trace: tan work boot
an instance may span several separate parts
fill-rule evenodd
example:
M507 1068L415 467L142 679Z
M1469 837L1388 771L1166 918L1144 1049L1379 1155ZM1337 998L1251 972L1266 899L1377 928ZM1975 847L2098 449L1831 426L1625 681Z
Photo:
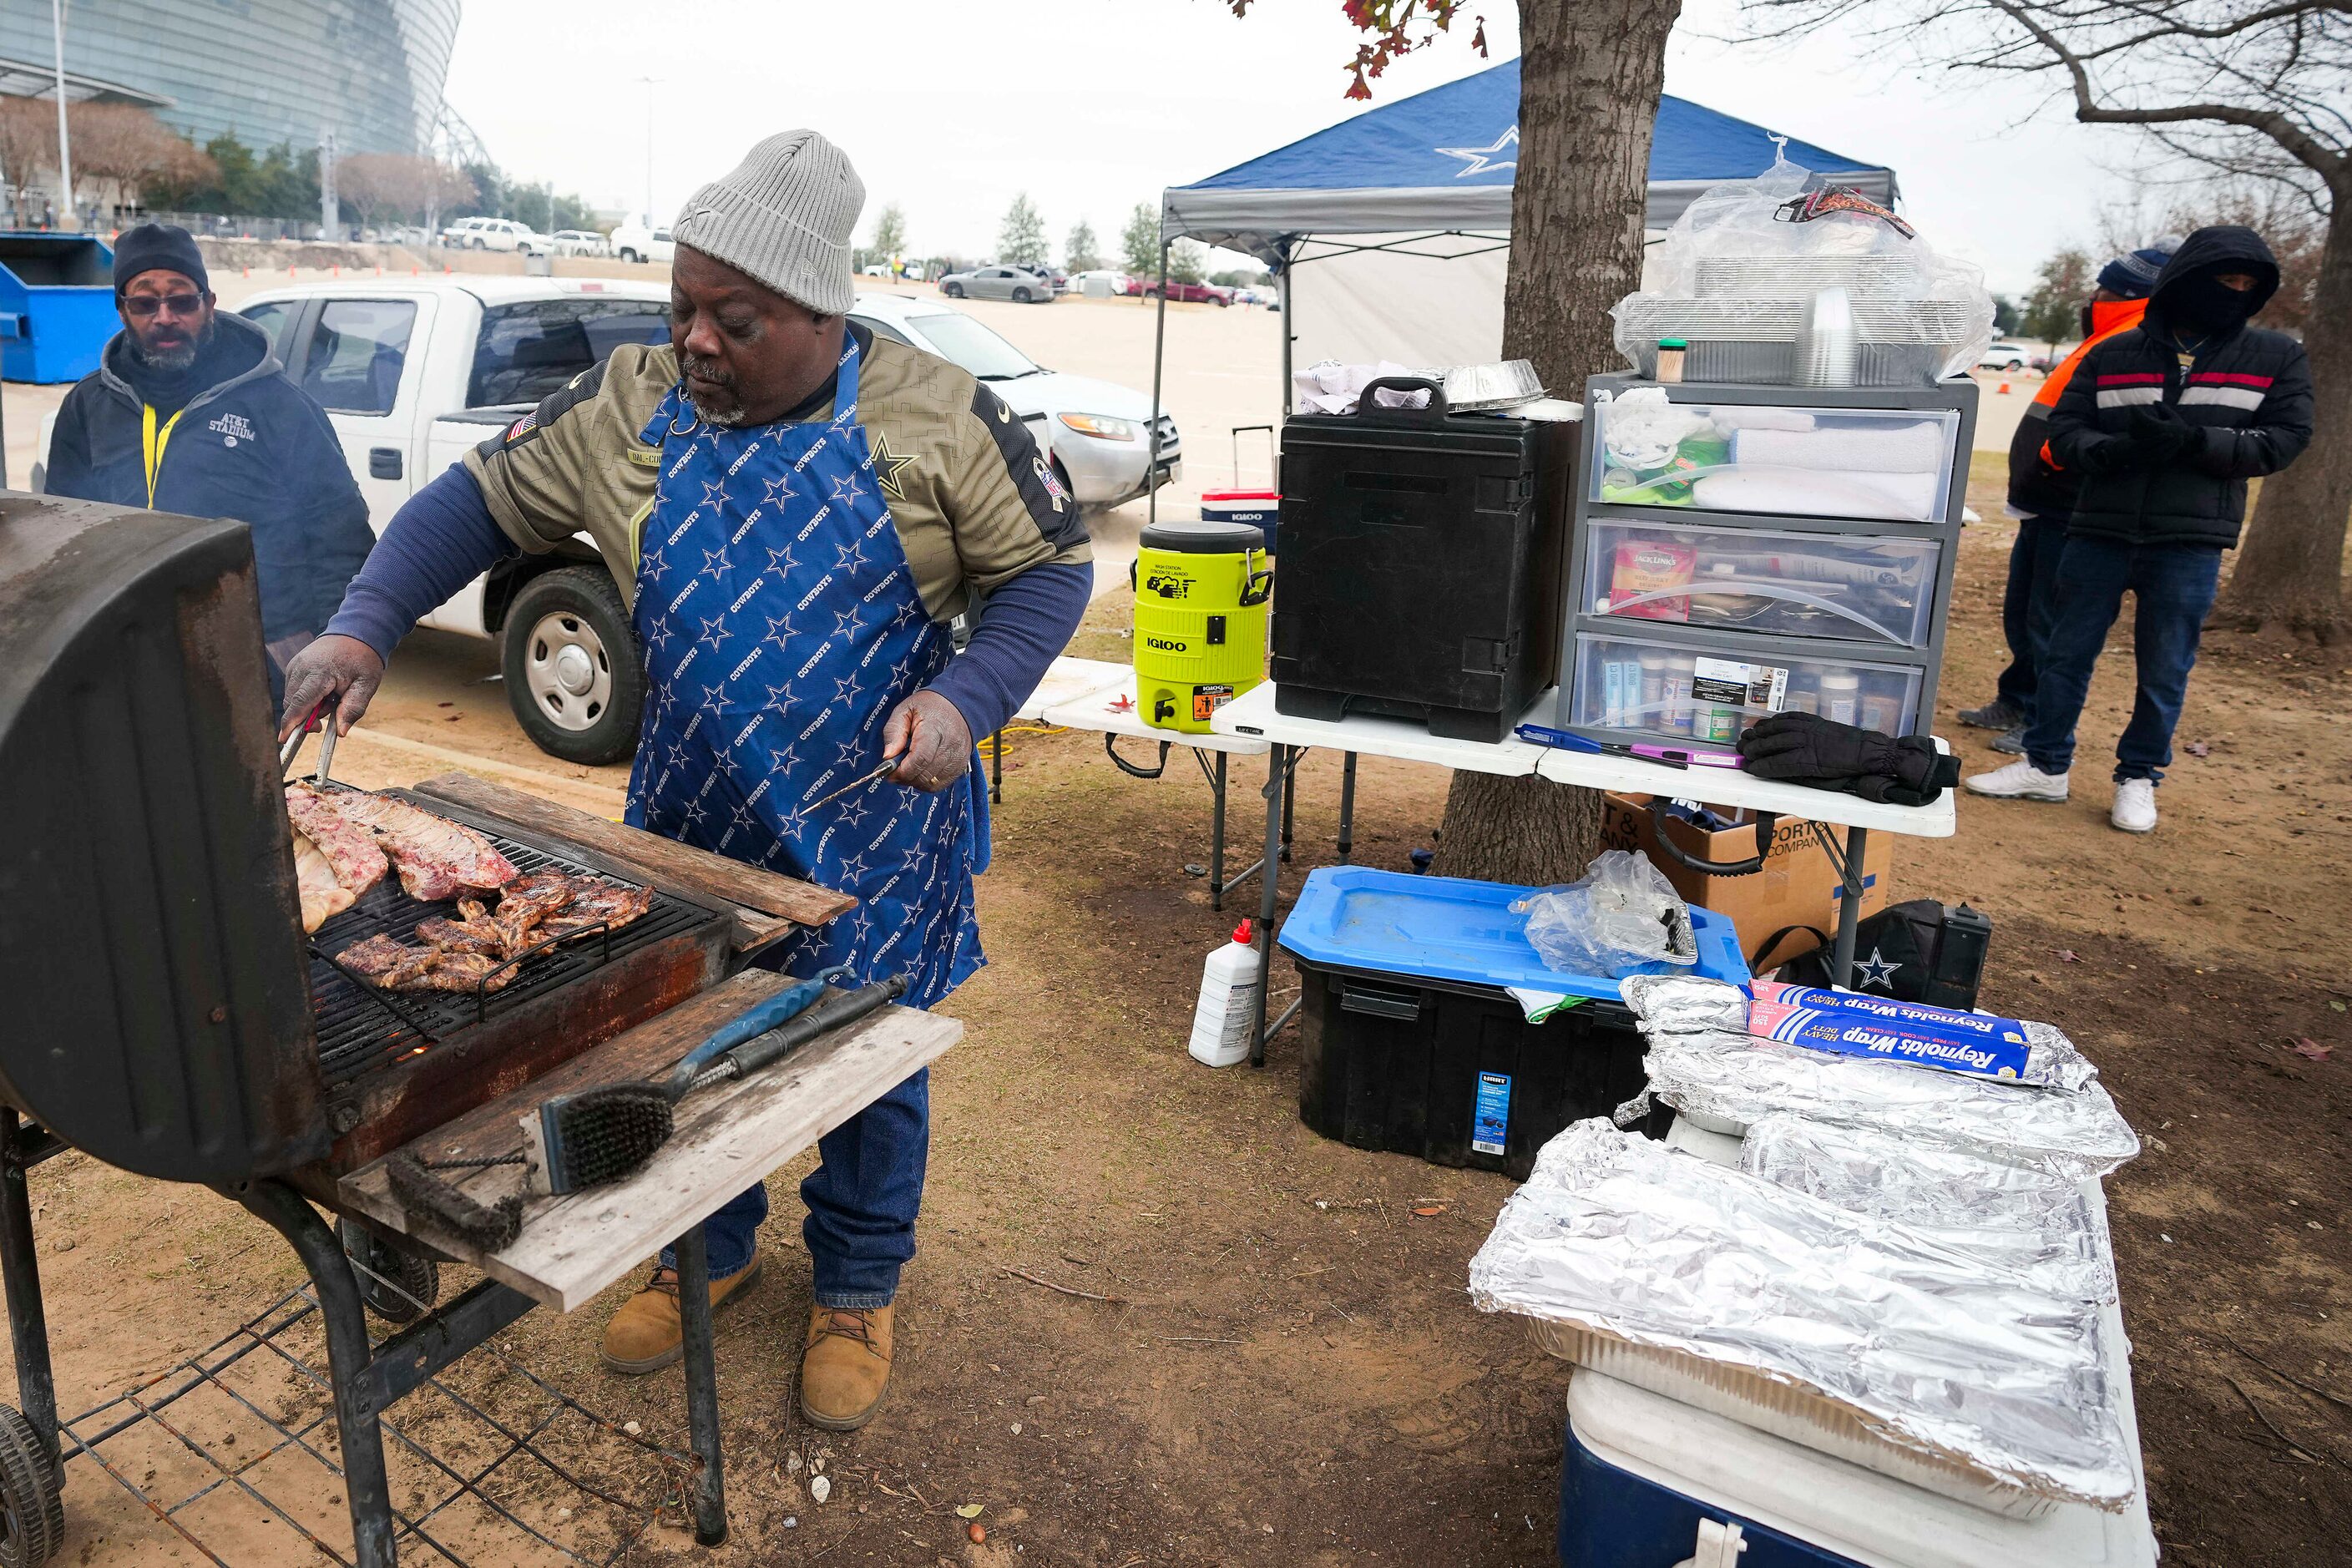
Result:
M872 1420L887 1387L893 1351L894 1307L842 1309L813 1307L801 1377L800 1409L805 1420L834 1432L856 1430Z
M647 1373L676 1363L682 1353L682 1323L678 1308L678 1286L675 1270L657 1267L647 1286L624 1304L605 1327L599 1358L611 1370L631 1375ZM711 1283L710 1295L714 1312L748 1288L759 1275L761 1260L756 1251L750 1264L737 1273Z

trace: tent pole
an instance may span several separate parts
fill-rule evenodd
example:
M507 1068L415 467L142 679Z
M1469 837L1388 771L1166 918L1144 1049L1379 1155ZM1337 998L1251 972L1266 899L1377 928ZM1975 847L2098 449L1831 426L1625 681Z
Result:
M1294 342L1293 319L1295 298L1288 287L1295 242L1286 241L1281 249L1281 268L1276 280L1282 318L1281 363L1283 410L1286 419L1293 412L1293 345Z
M1161 380L1163 361L1169 260L1172 240L1163 237L1160 249L1156 324L1152 401L1147 474L1149 496L1147 523L1156 523L1158 480L1158 423L1161 409Z

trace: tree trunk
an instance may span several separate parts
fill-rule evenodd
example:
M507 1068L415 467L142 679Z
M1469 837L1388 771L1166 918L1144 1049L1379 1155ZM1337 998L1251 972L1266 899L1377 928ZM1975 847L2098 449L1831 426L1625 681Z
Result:
M2312 444L2294 465L2266 479L2216 618L2249 629L2278 624L2326 643L2345 632L2343 556L2348 518L2352 518L2352 191L2336 197L2305 342L2316 392Z
M1505 308L1504 355L1528 359L1554 395L1577 399L1586 375L1617 365L1609 310L1639 283L1643 254L1647 173L1667 37L1680 10L1680 0L1520 0L1522 60L1518 154ZM1599 848L1600 800L1596 793L1530 778L1506 778L1464 772L1453 777L1435 868L1444 874L1533 885L1575 880Z

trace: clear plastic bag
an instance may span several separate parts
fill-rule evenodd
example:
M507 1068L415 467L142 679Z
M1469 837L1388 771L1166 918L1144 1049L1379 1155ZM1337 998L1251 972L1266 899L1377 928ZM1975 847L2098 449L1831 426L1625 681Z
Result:
M1545 889L1511 904L1512 910L1527 914L1526 936L1548 967L1558 972L1609 978L1659 972L1666 966L1689 967L1696 963L1696 943L1688 908L1662 873L1642 853L1612 850L1599 856L1580 882Z
M1834 175L1821 177L1781 158L1761 176L1712 185L1690 205L1654 250L1643 291L1628 296L1613 311L1615 345L1645 374L1654 374L1658 340L1676 337L1689 343L1684 379L1789 384L1796 378L1795 348L1808 302L1824 289L1845 291L1858 343L1855 379L1858 384L1927 384L1967 370L1993 338L1993 304L1979 268L1938 253L1899 218L1866 200L1837 193Z

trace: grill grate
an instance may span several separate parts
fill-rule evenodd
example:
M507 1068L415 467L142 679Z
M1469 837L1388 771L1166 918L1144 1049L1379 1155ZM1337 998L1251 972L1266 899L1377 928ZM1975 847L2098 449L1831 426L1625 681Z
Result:
M478 998L474 993L386 992L351 978L327 957L379 932L410 943L421 920L453 914L452 904L416 901L401 890L395 874L388 875L350 909L328 920L311 940L310 981L321 1070L331 1089L434 1046L468 1026L502 1016L622 956L714 919L711 911L655 889L653 905L637 921L608 934L597 930L521 960L509 984ZM520 872L554 869L635 888L641 884L478 828Z

